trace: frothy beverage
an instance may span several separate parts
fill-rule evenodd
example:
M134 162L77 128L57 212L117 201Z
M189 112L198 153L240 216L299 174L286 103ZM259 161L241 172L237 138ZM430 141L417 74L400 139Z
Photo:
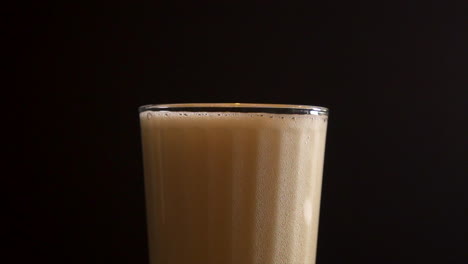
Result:
M316 248L327 117L323 115L313 115L222 112L198 112L144 111L140 114L143 145L150 256L150 264L315 264Z

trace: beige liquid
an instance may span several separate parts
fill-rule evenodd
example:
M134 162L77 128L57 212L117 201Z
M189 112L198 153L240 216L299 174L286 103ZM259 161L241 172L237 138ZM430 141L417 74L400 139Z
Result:
M144 157L145 179L151 264L313 264L315 260L323 163L327 120L325 116L311 115L289 115L246 113L206 113L146 111L140 114Z

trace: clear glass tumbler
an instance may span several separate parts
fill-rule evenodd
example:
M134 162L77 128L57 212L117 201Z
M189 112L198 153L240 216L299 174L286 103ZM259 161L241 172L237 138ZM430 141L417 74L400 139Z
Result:
M185 104L149 105L139 107L141 126L144 166L150 258L150 264L310 264L315 262L321 187L328 114L328 109L314 106L260 104L216 103L212 104Z

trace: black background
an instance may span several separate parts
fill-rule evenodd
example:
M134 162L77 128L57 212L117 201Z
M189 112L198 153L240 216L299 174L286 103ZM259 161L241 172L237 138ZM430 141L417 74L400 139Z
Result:
M21 3L6 10L8 33L5 42L10 43L14 84L10 90L14 97L4 97L12 103L7 119L12 125L9 131L21 137L5 150L16 158L17 169L6 176L13 183L9 197L12 225L7 226L18 264L30 260L63 263L147 263L147 254L142 167L137 106L151 103L202 102L252 102L320 105L331 108L326 157L317 263L468 263L468 242L467 97L464 93L468 86L468 41L467 4L462 1L336 1L281 4L252 2L248 4L214 2L209 4L196 1L168 5L155 1L124 1L85 3L35 1L31 4Z

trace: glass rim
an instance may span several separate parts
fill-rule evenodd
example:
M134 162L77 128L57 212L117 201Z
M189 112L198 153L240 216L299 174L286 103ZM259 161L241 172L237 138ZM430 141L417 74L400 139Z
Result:
M287 104L276 104L254 103L175 103L173 104L151 104L140 106L138 109L140 113L147 111L157 111L180 112L226 112L249 113L260 113L283 114L321 115L329 116L329 108L318 106Z

